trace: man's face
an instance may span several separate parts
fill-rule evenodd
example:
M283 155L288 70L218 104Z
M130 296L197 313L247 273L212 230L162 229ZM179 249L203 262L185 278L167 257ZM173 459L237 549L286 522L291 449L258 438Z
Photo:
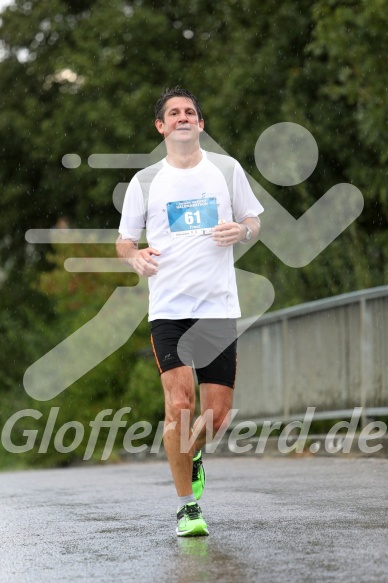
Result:
M189 98L177 96L170 99L165 103L164 115L163 120L159 119L155 121L155 125L159 133L163 135L165 139L169 138L175 141L184 143L193 141L197 139L200 132L204 126L204 121L199 119L193 102Z

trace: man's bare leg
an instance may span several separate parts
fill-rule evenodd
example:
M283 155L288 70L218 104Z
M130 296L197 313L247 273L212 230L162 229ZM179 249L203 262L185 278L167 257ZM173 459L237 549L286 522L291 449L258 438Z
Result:
M194 433L201 423L203 423L203 417L207 411L213 411L213 424L211 434L212 439L222 425L228 425L230 420L230 411L232 408L234 389L223 385L207 383L200 384L200 394L201 414L196 420L193 427ZM191 451L191 457L194 452L199 450L205 445L207 438L206 423L200 430L195 442Z
M181 451L181 439L182 431L185 438L190 434L190 429L193 419L195 404L195 388L192 368L187 366L182 366L163 372L161 378L165 396L165 428L169 423L176 422L175 428L167 431L164 436L164 445L170 466L177 493L179 497L187 496L192 494L192 451L185 453ZM186 410L190 412L182 417L181 411ZM187 427L182 427L182 419L187 422Z
M206 423L202 428L188 453L182 451L182 445L190 435L190 430L193 420L195 404L195 388L192 367L185 366L172 369L162 373L161 378L165 396L165 426L167 427L169 423L176 422L175 428L168 431L164 436L164 444L177 493L179 497L186 496L192 493L192 463L193 453L203 447L207 439ZM209 410L213 412L213 418L211 430L211 439L223 424L228 424L233 400L233 389L223 385L204 383L200 386L201 415L195 420L193 431L203 422L203 415ZM182 409L191 412L187 415L182 417ZM188 427L182 427L182 419L187 421Z

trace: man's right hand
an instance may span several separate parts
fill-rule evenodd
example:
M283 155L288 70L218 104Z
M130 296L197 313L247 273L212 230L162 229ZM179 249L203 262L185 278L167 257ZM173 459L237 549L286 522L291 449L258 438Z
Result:
M138 249L138 243L128 239L123 239L120 234L116 242L116 252L118 257L131 267L141 276L149 277L155 275L158 270L158 264L152 257L153 255L160 256L160 251L150 247L143 249Z
M142 276L150 277L157 274L158 270L158 262L152 258L153 255L160 256L160 252L153 248L149 247L145 249L136 250L133 255L130 261L133 267L138 274Z

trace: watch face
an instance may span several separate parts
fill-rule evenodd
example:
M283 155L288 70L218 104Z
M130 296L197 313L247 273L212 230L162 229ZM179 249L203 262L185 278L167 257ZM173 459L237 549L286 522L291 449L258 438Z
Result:
M246 239L246 240L250 240L250 239L252 235L252 230L248 227L247 226Z

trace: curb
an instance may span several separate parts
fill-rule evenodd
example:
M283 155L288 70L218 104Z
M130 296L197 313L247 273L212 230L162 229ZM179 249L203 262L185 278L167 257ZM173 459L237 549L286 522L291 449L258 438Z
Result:
M290 438L279 447L279 438L273 437L267 439L264 448L260 447L258 452L259 438L241 439L231 442L230 438L223 438L216 448L214 452L205 452L205 455L219 457L244 456L261 458L266 457L274 457L293 458L302 456L337 457L351 457L388 459L388 436L376 438L375 442L369 437L367 445L361 442L357 433L352 439L339 435L329 441L326 435L311 435L305 440L304 447L296 451L297 438ZM150 448L138 453L130 453L122 449L119 453L121 461L134 461L139 462L143 461L168 460L163 445L157 453L150 453Z

